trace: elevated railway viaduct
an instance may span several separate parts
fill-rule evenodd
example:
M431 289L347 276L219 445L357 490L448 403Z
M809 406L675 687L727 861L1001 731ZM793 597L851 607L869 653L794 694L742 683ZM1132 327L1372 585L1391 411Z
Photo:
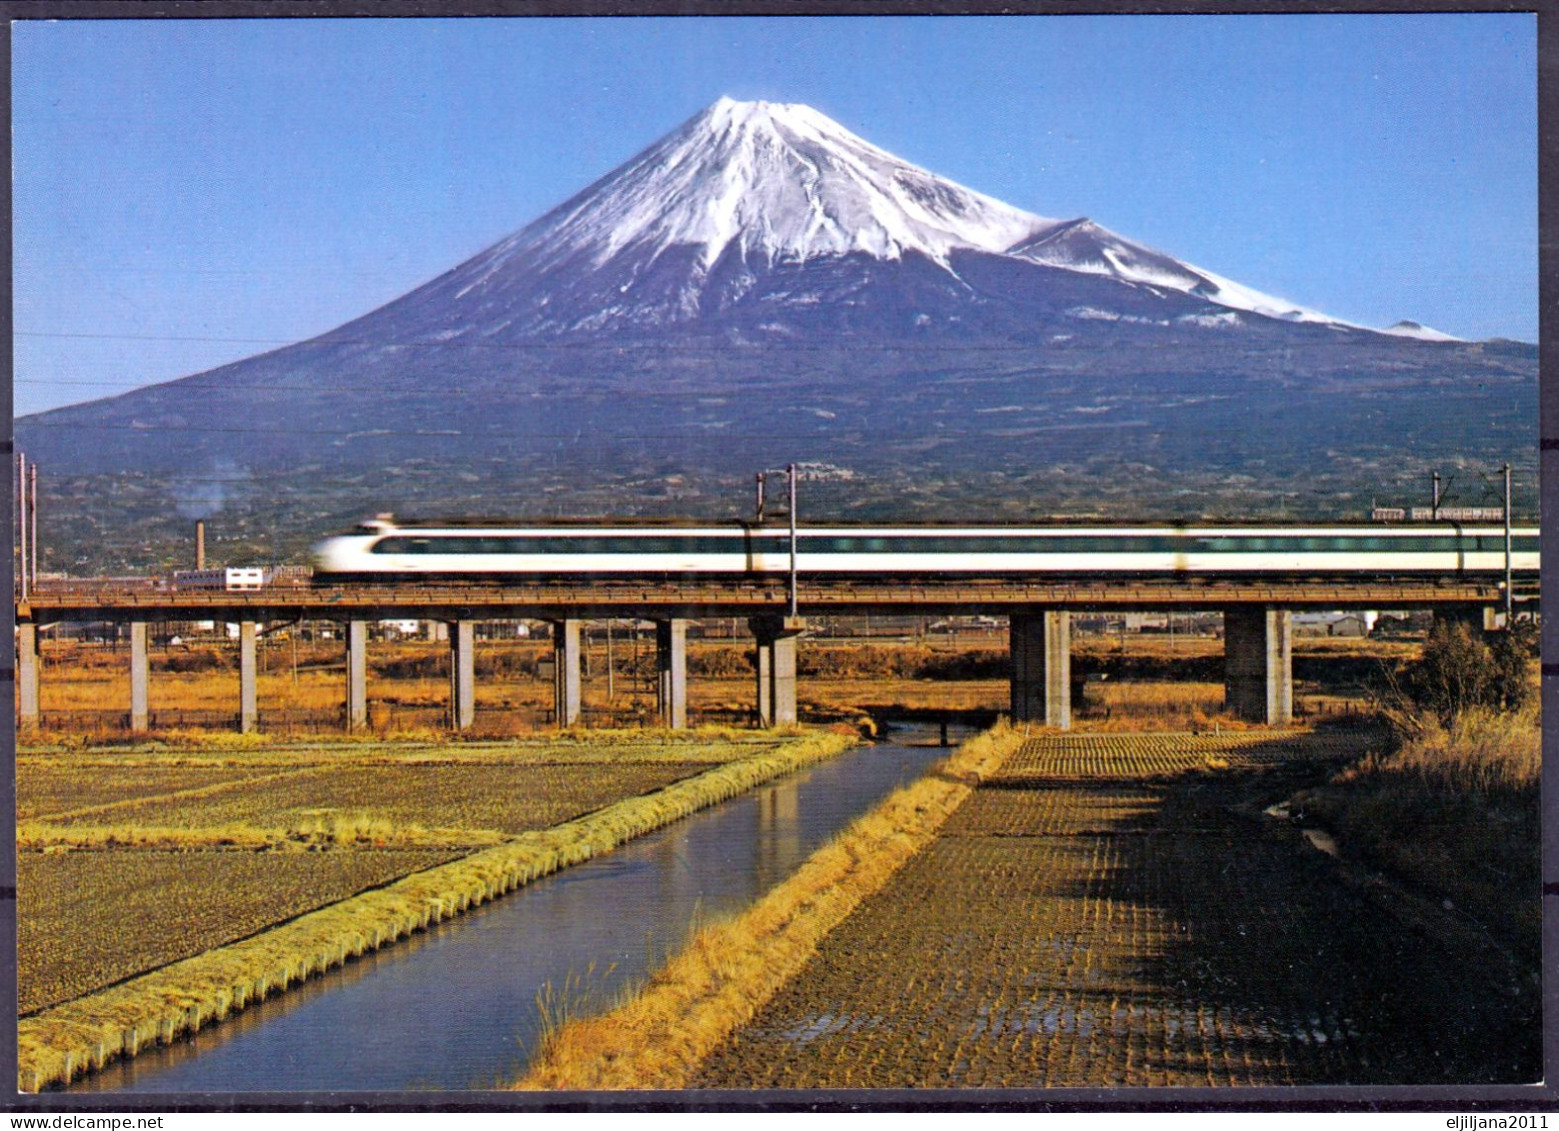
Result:
M756 714L765 726L796 722L796 649L807 628L806 616L913 615L982 615L1008 618L1011 644L1011 711L1014 719L1070 727L1071 617L1079 611L1220 611L1224 618L1226 700L1229 711L1249 721L1281 725L1292 718L1291 614L1299 610L1428 609L1484 629L1507 599L1501 580L1493 577L1303 579L1246 581L1178 576L1059 583L1016 580L897 579L883 582L801 578L793 596L783 576L724 581L688 576L639 581L605 580L559 584L355 584L229 592L57 586L34 592L17 606L17 704L22 726L39 723L39 627L54 622L116 622L130 626L130 728L146 730L149 719L148 625L159 622L212 620L240 625L240 729L258 727L255 640L259 625L300 620L340 622L346 639L345 721L349 730L367 726L367 627L377 620L446 621L452 662L451 718L457 730L472 726L475 713L475 623L537 619L551 622L554 646L555 718L564 726L581 717L580 628L585 621L629 617L656 623L660 717L665 726L686 726L686 638L689 621L707 618L746 618L757 644Z

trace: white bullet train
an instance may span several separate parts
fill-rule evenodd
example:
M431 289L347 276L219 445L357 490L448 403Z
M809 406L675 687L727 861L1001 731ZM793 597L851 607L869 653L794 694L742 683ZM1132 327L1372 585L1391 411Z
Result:
M1199 575L1218 577L1502 577L1506 564L1503 526L1442 524L1413 526L1001 527L802 527L797 535L796 568L806 575L877 577L1065 577ZM726 525L400 525L381 517L315 546L316 581L513 580L783 575L791 568L791 542L786 528L733 523ZM1523 579L1536 576L1539 566L1539 528L1513 529L1511 569Z

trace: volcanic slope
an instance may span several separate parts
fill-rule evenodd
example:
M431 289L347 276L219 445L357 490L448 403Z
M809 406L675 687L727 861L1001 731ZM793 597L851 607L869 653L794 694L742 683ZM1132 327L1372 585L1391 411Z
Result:
M299 554L311 538L366 513L733 514L752 470L794 460L820 466L808 495L811 518L1036 520L1061 513L1129 518L1244 517L1271 507L1343 518L1435 465L1536 459L1536 348L1518 343L1467 343L1353 326L1175 259L1083 219L1055 220L1013 207L895 158L806 106L721 100L572 199L444 275L323 336L165 385L17 420L17 443L46 470L45 559L49 568L122 568L157 564L190 518L220 512L230 559Z

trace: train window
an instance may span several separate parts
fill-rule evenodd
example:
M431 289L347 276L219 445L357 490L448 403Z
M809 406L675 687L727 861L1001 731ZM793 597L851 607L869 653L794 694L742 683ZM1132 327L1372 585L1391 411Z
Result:
M390 554L425 553L429 552L429 540L425 538L414 538L402 536L381 539L371 547L370 552L376 554Z

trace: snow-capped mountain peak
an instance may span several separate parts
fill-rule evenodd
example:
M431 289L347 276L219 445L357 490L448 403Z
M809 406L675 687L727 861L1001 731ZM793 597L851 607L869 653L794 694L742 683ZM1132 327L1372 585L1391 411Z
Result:
M769 263L859 252L890 260L914 250L943 263L955 247L998 252L1056 223L948 181L877 148L807 105L720 99L668 136L505 243L505 251L531 250L542 265L586 254L597 266L629 246L659 252L674 247L695 247L706 269L734 245L746 259Z
M1056 220L1018 208L922 169L868 142L810 106L723 97L604 177L524 228L394 305L413 336L594 334L614 328L693 327L712 316L751 322L749 329L769 336L799 334L795 320L773 313L807 306L809 326L826 309L839 325L864 325L851 306L872 306L879 333L940 326L969 335L972 323L952 307L973 302L976 320L1007 310L1018 333L1039 333L1034 317L1017 313L1015 305L1161 326L1227 328L1249 324L1249 315L1351 331L1357 326L1251 288L1116 234L1088 219ZM980 298L973 271L997 290Z

